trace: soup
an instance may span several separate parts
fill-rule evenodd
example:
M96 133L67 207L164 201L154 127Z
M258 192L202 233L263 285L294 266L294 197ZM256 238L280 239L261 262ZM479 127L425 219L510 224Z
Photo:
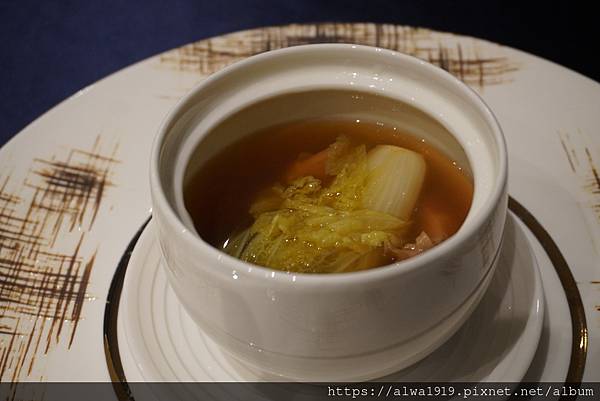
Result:
M200 236L211 245L245 261L279 270L307 273L331 273L356 271L386 265L415 256L446 240L457 231L465 219L471 204L473 186L468 167L460 165L424 140L400 131L395 126L375 120L339 117L311 119L280 124L262 129L235 142L210 159L187 179L184 191L185 205Z

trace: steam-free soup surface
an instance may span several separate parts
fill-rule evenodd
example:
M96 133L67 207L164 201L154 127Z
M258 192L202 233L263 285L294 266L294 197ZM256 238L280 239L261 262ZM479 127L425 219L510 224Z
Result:
M461 166L423 140L399 131L394 127L376 121L337 119L323 119L294 122L270 127L250 135L228 147L200 168L187 182L184 192L185 204L199 234L204 240L216 247L250 262L278 269L312 273L343 272L366 269L388 264L414 256L440 243L455 233L464 221L470 207L473 191L472 180L467 172L468 166ZM243 253L256 232L249 229L258 223L257 210L269 203L269 194L275 186L281 192L296 179L303 179L294 175L294 167L301 166L298 174L317 175L304 163L297 163L312 158L319 163L319 155L341 139L355 148L362 145L369 156L380 145L392 145L413 151L422 156L426 166L424 178L413 208L402 216L403 223L397 234L392 232L392 246L387 239L376 250L356 259L348 257L343 268L330 263L306 262L304 258L298 263L287 263L288 257L283 257L278 265L270 265L273 258L254 258ZM321 186L326 187L336 180L335 176L318 177ZM312 253L320 244L307 244ZM287 244L294 239L288 235L282 243ZM394 231L393 224L385 223L388 230ZM231 250L234 241L239 243L236 249ZM273 211L267 210L273 223ZM302 224L302 219L296 219L295 225ZM280 203L278 213L284 208Z

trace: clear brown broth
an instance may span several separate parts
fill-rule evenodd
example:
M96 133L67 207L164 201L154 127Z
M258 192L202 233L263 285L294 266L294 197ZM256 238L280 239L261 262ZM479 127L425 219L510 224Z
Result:
M366 144L368 149L379 144L389 144L404 147L423 154L427 164L427 173L421 194L412 216L413 221L409 238L415 238L422 230L420 209L425 203L442 215L447 232L452 236L464 222L470 207L473 193L473 181L464 167L459 165L424 140L399 131L391 126L372 121L339 119L318 119L293 122L269 127L246 137L221 151L218 155L210 160L189 179L184 190L184 199L186 207L200 236L219 249L232 234L252 224L252 217L247 213L258 192L281 180L282 171L302 153L316 153L333 143L339 135L344 135L356 142Z

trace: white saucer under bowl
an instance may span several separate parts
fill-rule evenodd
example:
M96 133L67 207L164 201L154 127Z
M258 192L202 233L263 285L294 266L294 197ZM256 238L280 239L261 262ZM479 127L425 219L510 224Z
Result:
M467 381L518 382L523 378L535 354L542 330L544 315L544 295L535 255L522 225L518 223L513 215L509 213L503 247L498 267L488 290L477 309L458 332L430 356L412 366L382 379L388 381ZM220 381L273 381L282 379L253 371L239 363L225 353L197 327L179 303L168 282L161 262L160 251L151 222L143 232L133 252L127 269L120 303L117 328L119 347L124 373L128 381Z

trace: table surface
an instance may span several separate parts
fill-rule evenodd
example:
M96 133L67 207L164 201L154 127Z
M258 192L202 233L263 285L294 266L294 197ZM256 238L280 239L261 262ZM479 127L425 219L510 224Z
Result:
M600 60L593 53L593 41L600 36L598 24L592 20L593 13L583 5L573 7L570 2L552 6L535 4L508 5L499 1L464 1L459 2L371 0L367 2L349 0L259 1L227 0L121 1L86 2L68 1L46 2L1 0L0 5L0 83L0 146L5 143L40 115L80 89L124 67L158 53L193 41L233 31L263 26L299 22L341 21L390 23L424 27L478 37L523 50L556 62L600 81Z

